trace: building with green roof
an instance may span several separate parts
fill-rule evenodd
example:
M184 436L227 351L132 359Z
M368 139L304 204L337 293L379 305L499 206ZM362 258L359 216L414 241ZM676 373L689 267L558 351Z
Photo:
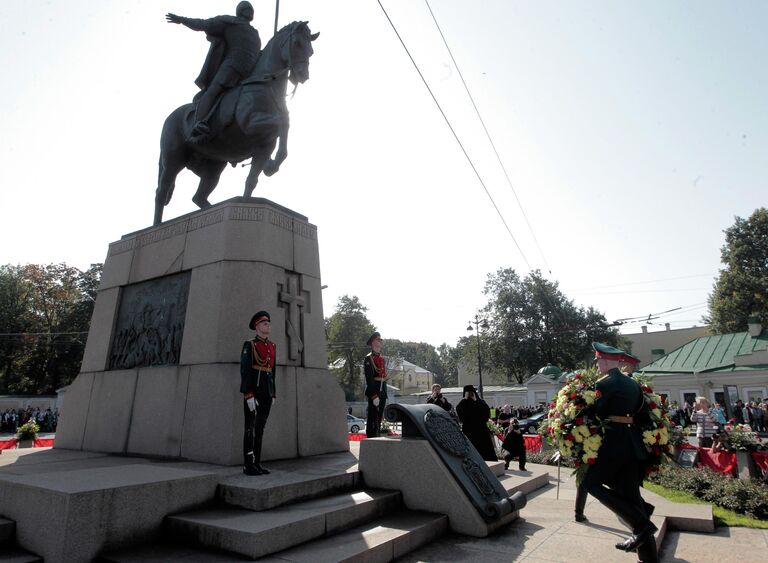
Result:
M768 332L756 321L750 322L748 331L727 334L698 337L643 367L639 371L654 377L653 387L656 392L667 395L669 401L677 401L681 406L684 401L690 402L697 396L703 396L724 406L728 395L731 403L738 398L744 401L757 401L768 397Z

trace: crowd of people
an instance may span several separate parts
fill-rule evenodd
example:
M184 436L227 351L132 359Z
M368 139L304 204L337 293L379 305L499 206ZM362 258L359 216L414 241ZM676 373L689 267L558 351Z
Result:
M40 432L55 432L57 425L59 414L58 409L47 409L43 410L38 407L34 408L30 406L24 409L6 409L0 416L0 432L9 433L15 433L18 427L32 420L36 422L40 428Z
M729 420L724 409L717 401L713 406L705 397L697 397L695 402L684 403L682 409L675 400L669 405L669 414L671 419L676 425L684 427L695 426L700 447L713 447L713 437L716 441L728 423L749 425L755 432L768 432L768 398L757 401L744 402L740 400L736 401Z

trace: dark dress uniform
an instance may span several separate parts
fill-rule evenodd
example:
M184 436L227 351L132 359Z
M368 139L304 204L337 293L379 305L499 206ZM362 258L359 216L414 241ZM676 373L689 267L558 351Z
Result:
M457 404L456 409L457 414L462 425L462 430L484 460L489 461L497 461L497 459L490 431L487 426L487 422L490 417L490 409L483 399L477 397L477 400L464 398ZM469 385L464 388L465 393L470 390L478 396L473 386Z
M380 434L380 427L387 398L387 379L385 360L383 356L372 351L364 358L364 370L366 381L366 387L365 392L368 402L366 433L367 437L378 437ZM379 402L378 406L373 403L375 398L379 398Z
M641 561L658 561L653 533L656 529L649 519L653 507L643 501L640 490L645 464L648 459L648 452L643 442L642 431L638 423L648 415L642 390L637 382L614 367L595 384L599 395L593 406L594 414L606 422L603 439L595 464L589 467L582 484L584 492L589 493L631 527L634 537L629 539L645 538L636 549ZM625 420L618 423L613 417ZM622 549L618 543L616 547Z
M274 372L275 365L276 347L270 340L257 337L252 340L246 341L243 345L241 357L241 382L240 391L244 396L243 406L245 423L243 444L244 462L245 468L258 473L268 473L268 471L260 466L260 461L264 429L271 409L272 402L276 395ZM255 412L250 410L246 400L252 396L256 402Z

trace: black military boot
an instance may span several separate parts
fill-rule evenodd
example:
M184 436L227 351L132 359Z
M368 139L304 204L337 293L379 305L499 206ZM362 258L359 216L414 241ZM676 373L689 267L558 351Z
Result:
M254 462L253 452L249 452L244 455L244 461L243 474L250 476L259 475L262 473L258 468Z
M187 140L193 144L202 144L207 143L212 138L210 126L206 122L201 120L196 123L191 132Z
M259 473L257 474L268 474L271 472L259 464L260 460L262 445L262 441L263 435L259 435L254 442L253 463L255 468Z

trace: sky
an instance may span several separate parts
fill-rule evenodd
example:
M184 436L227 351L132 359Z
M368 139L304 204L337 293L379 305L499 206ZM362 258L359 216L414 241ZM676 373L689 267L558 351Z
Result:
M287 103L292 117L287 159L276 176L261 179L255 193L307 216L318 227L325 316L331 316L340 295L356 295L367 308L368 317L386 338L454 345L466 332L468 321L488 302L482 291L489 273L511 267L523 276L537 268L579 306L596 306L609 321L675 310L651 321L650 330L698 325L720 265L723 230L765 204L768 138L768 36L764 33L768 4L756 1L537 1L381 0L471 160L470 165L376 0L282 0L278 26L304 19L319 34L310 66L311 77ZM108 243L152 223L161 123L173 109L191 100L208 45L203 34L164 21L166 11L194 18L234 13L236 2L213 0L1 0L0 70L5 85L0 91L0 264L65 263L82 268L105 259ZM198 178L184 170L164 216L166 220L197 209L191 201ZM227 168L210 200L214 203L242 194L247 168ZM272 35L276 3L255 1L255 24L265 44ZM510 179L508 183L462 83L463 76ZM433 12L458 66L454 64L428 9ZM640 332L639 322L622 326L622 332Z

